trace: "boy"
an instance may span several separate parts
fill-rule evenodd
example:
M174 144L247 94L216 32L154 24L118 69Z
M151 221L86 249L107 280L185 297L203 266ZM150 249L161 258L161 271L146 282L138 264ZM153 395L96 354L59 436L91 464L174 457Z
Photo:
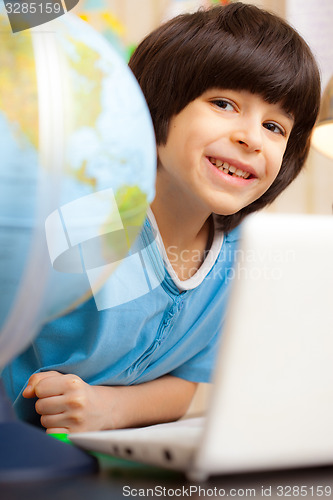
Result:
M4 381L20 416L29 420L39 419L48 432L72 432L136 426L177 419L186 412L198 382L209 382L229 288L228 271L232 266L238 235L237 227L245 215L260 209L274 200L299 173L307 157L311 131L317 118L320 96L320 81L317 67L309 48L297 33L285 22L253 6L235 3L180 16L159 27L140 44L129 63L148 102L156 133L158 160L156 196L140 236L160 285L136 300L98 312L92 299L70 314L45 326L31 347L4 371ZM133 283L124 269L125 282ZM29 378L27 387L20 393Z

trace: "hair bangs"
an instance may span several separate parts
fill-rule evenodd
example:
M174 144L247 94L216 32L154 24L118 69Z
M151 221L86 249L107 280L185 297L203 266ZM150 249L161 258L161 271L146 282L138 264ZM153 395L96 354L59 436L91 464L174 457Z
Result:
M181 95L177 101L176 113L180 112L182 107L213 87L247 91L260 95L268 102L273 104L280 103L284 109L294 117L300 116L313 124L313 120L317 113L318 91L318 75L313 76L313 63L309 66L309 59L312 55L306 43L285 22L266 12L255 9L243 8L244 5L231 4L223 12L218 7L208 10L206 22L180 49L188 53L180 55L185 64L181 79L176 87ZM311 117L303 117L304 99L309 103L309 108L313 108L314 112ZM223 13L220 19L215 15L219 12Z

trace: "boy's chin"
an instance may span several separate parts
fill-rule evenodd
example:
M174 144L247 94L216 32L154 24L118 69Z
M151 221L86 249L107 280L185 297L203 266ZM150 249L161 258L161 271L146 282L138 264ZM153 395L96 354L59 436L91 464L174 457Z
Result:
M243 202L238 202L237 204L237 200L232 200L228 203L224 203L219 206L213 208L216 208L213 213L217 215L224 216L231 216L239 212L246 207L247 207L262 196L262 194L260 194L260 196L248 199Z
M215 215L222 216L231 216L239 212L245 206L239 206L239 207L231 209L221 209L214 212Z

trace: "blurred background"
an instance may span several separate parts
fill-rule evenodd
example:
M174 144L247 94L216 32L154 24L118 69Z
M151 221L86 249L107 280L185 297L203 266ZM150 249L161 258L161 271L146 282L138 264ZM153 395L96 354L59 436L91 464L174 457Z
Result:
M116 32L123 44L127 58L143 37L165 20L182 12L193 11L200 7L206 7L216 4L228 4L231 0L81 0L73 11L111 40ZM322 80L322 92L326 88L330 79L333 75L333 0L243 0L244 3L252 4L275 13L286 19L306 40L316 57L320 67ZM333 160L312 147L307 162L306 167L293 184L266 210L270 212L299 213L333 214ZM191 407L189 413L194 414L201 411L205 407L209 393L208 387L201 385Z

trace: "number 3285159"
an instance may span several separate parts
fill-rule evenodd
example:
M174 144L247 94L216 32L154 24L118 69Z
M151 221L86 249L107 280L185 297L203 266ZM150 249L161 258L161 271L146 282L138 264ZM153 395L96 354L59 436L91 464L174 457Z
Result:
M20 2L10 3L5 3L6 10L8 14L40 14L44 13L49 14L53 13L58 14L62 12L62 7L60 3L46 2L47 3L30 2L26 2L18 3Z

